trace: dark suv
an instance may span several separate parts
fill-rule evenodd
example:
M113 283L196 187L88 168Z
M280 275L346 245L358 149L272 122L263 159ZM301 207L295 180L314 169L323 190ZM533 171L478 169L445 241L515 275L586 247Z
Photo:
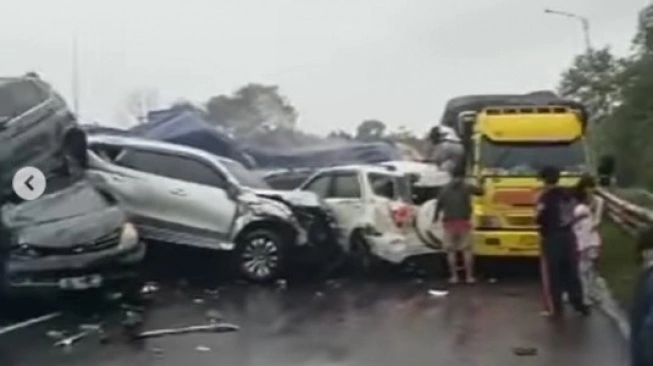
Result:
M33 166L43 171L46 176L63 167L65 159L63 159L64 145L70 140L80 135L75 116L71 113L62 97L54 91L50 85L40 79L37 75L31 73L21 77L8 77L0 78L0 202L4 202L12 193L12 179L17 170L25 166Z

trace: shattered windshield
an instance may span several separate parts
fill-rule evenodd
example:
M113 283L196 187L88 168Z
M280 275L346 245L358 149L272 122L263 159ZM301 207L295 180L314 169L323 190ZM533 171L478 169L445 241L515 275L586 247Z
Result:
M554 166L567 173L583 173L588 169L585 150L581 139L572 142L552 143L503 143L493 142L485 138L481 140L479 162L482 169L488 174L507 175L534 176L545 166Z
M271 188L262 178L246 168L241 164L237 162L225 159L221 159L220 162L238 182L240 184L244 186L249 188L260 189L269 189Z

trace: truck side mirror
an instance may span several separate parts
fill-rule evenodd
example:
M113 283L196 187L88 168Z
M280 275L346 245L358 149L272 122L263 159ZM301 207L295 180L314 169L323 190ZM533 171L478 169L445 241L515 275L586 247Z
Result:
M616 159L611 155L604 155L599 159L599 163L597 169L597 173L600 186L607 186L611 184L614 174L616 170Z

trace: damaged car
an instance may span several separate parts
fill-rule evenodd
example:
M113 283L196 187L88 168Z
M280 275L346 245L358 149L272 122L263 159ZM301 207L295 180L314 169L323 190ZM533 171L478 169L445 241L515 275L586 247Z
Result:
M46 190L45 194L36 200L5 204L2 208L2 225L10 237L7 259L3 269L3 288L5 295L28 294L47 291L96 289L110 285L124 286L133 285L137 288L140 280L138 266L145 254L145 247L139 240L136 229L128 220L111 194L97 190L86 179L80 179L73 183L57 185L56 178L48 181L52 189Z
M340 231L340 243L361 270L368 271L383 263L401 264L408 258L441 252L441 244L442 230L441 225L433 225L429 222L417 220L418 208L412 200L409 177L393 168L376 165L356 165L321 169L300 186L298 190L314 192L324 200L334 212ZM419 235L420 230L429 231L428 237ZM418 228L420 224L425 227Z
M62 97L48 84L33 73L18 77L0 77L0 164L2 168L0 172L0 197L4 200L7 196L12 194L12 179L17 170L25 166L35 167L46 173L62 167L64 148L70 131L78 130L75 116L71 113Z
M296 253L316 246L315 241L332 245L328 231L333 226L316 196L271 190L264 181L237 162L197 149L180 145L137 138L102 135L89 136L89 175L98 184L112 191L133 220L143 238L155 241L230 252L234 254L233 262L236 271L249 280L261 282L282 276Z

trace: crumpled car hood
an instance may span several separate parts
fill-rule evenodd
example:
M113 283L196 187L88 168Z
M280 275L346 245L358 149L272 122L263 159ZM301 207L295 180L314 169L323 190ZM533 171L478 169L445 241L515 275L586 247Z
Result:
M289 191L279 190L264 190L258 189L254 191L257 195L265 197L278 197L286 201L291 204L296 206L311 207L318 207L322 206L319 197L315 193L306 191L293 190Z
M29 244L45 247L64 247L77 245L92 241L115 230L120 229L126 220L125 215L118 206L110 203L87 181L81 181L69 187L52 194L47 195L35 200L15 205L6 205L2 210L4 225L15 234L20 243Z

